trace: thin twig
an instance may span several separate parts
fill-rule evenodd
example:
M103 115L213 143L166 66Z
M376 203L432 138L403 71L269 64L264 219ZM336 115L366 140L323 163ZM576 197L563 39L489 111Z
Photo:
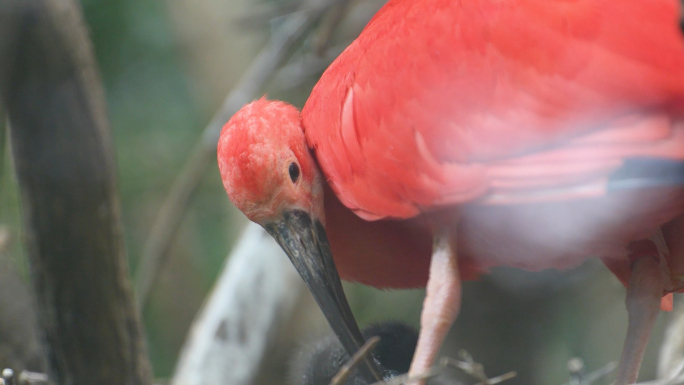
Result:
M576 382L576 379L572 379L563 385L590 385L603 378L611 374L615 370L617 366L617 362L610 362L603 367L583 376L579 383Z
M514 371L510 371L499 376L487 379L486 382L487 385L494 385L513 378L517 376L517 372ZM477 385L485 385L485 382L481 382L476 384Z
M493 385L515 377L518 374L514 371L508 372L496 377L490 378L486 375L482 364L475 362L471 355L467 352L463 350L459 351L460 360L456 360L446 357L441 360L439 364L446 366L454 367L461 370L475 379L479 381L476 385Z
M338 372L331 381L330 385L339 385L343 384L347 379L351 373L363 360L378 343L379 343L380 339L378 336L374 336L365 342L363 346L356 352L348 362L343 365Z
M204 130L202 135L168 195L152 228L150 236L144 247L135 278L136 292L140 308L144 309L151 288L162 265L182 219L197 188L214 156L216 144L223 124L243 105L256 97L257 93L280 65L284 62L300 39L322 16L331 3L327 3L325 7L299 11L288 16L281 27L280 31L272 37L269 44L262 49L247 71L226 98L221 107Z
M459 369L479 381L476 385L494 385L515 377L517 373L513 371L492 378L488 378L484 373L483 366L473 360L469 353L462 351L460 353L462 360L458 360L446 357L441 359L438 364L432 367L424 373L412 376L407 374L395 377L387 381L383 381L377 382L371 385L401 385L429 379L437 376L443 373L446 367L453 367Z
M475 379L482 382L486 385L490 385L488 382L489 378L484 372L482 365L474 361L474 360L470 354L463 350L459 351L460 360L456 360L449 358L444 358L443 360L446 365L455 367L461 370Z
M583 385L585 384L588 385L593 383L597 381L602 378L606 377L615 371L617 367L617 362L610 362L603 367L597 370L592 372L587 375Z

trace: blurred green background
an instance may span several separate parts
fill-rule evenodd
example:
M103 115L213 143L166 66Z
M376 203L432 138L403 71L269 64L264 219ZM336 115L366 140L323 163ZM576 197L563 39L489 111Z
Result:
M105 87L109 115L117 153L119 183L129 261L133 273L160 206L211 116L267 39L272 26L267 22L239 22L265 4L246 0L85 0L81 1ZM510 384L561 384L568 379L565 365L570 357L581 356L590 371L618 358L627 323L623 302L624 290L598 261L590 261L576 271L531 273L500 269L481 281L466 283L463 310L444 353L453 355L460 347L470 351L492 376L516 369L521 375ZM230 204L223 189L216 166L212 164L174 242L170 258L161 271L144 313L149 350L156 377L169 377L191 321L220 270L225 257L246 221ZM384 292L347 284L354 310L362 325L378 320L401 319L417 326L423 292L419 290L404 292ZM17 187L8 150L2 156L0 187L0 228L9 238L4 252L27 280L27 268L23 255ZM314 331L302 330L272 349L274 377L282 376L292 349L326 330L320 315L314 312L300 329L315 325ZM272 93L301 106L316 78L286 92ZM662 331L655 332L642 378L652 378ZM368 16L381 4L377 1L356 1L355 12ZM336 41L344 41L359 28L351 20ZM667 315L658 322L661 329Z

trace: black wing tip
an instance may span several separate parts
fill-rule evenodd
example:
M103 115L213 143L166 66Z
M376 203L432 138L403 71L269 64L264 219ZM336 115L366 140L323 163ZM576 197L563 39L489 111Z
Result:
M684 188L684 161L680 160L657 158L631 158L624 161L624 165L610 175L608 183L608 191L660 187L675 187L680 186Z

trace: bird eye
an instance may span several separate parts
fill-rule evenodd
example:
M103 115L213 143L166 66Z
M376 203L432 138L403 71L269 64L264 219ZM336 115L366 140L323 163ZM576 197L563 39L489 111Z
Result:
M289 166L289 175L291 179L291 180L294 184L298 179L300 174L300 170L298 165L294 162L292 162Z

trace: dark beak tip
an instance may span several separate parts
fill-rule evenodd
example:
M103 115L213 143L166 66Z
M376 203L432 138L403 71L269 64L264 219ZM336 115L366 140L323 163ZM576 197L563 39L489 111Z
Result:
M321 222L313 219L309 214L301 210L284 211L282 220L270 223L263 226L276 240L284 250L310 290L333 330L351 358L363 345L364 340L345 296L339 275L334 262L325 230ZM377 374L381 372L373 360L366 359L367 366L364 371L368 380L374 382L383 379Z

